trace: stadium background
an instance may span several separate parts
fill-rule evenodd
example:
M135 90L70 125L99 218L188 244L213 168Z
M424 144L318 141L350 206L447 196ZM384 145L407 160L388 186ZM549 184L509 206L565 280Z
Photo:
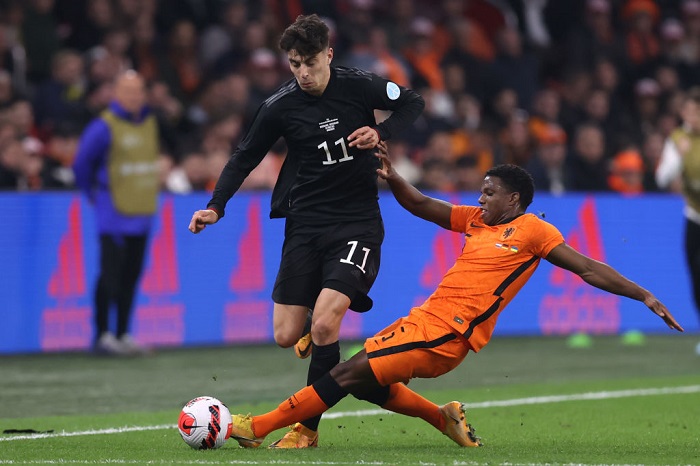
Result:
M268 220L269 191L284 156L284 145L277 145L232 201L226 221L197 238L185 230L192 211L206 204L209 190L258 104L290 75L275 45L280 32L298 13L318 12L332 25L337 63L370 69L418 90L428 103L424 116L393 147L403 173L422 188L453 201L475 203L474 182L495 162L514 162L536 171L543 153L555 147L566 152L567 177L560 187L541 185L531 212L542 213L561 229L568 241L656 292L687 330L698 331L682 250L682 201L679 194L660 192L652 177L665 137L678 122L678 104L686 90L700 81L700 0L601 0L547 1L493 0L380 2L369 0L308 1L141 0L5 0L0 3L0 184L0 211L8 226L0 235L0 353L87 349L92 338L90 294L97 269L92 210L73 188L70 166L81 129L111 98L111 76L133 66L150 80L149 102L159 116L162 139L163 197L134 321L134 333L140 341L158 346L270 342L270 298L281 242L281 222ZM383 266L372 294L376 310L364 315L349 313L344 338L355 339L375 332L430 292L459 249L461 238L410 218L384 193L381 200L387 229ZM616 333L631 329L662 333L666 330L638 303L605 295L544 264L500 321L498 332L508 334ZM587 126L594 126L604 139L598 161L584 165L579 142ZM630 174L629 157L642 162ZM610 182L616 175L627 182Z

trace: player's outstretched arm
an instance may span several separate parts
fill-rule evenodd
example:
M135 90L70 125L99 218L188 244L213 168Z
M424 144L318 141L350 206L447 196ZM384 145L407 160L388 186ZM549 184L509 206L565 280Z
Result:
M450 217L453 205L445 201L426 196L400 176L393 168L389 159L387 146L385 142L380 142L377 146L377 151L376 156L382 161L382 168L377 169L378 176L386 180L394 196L402 207L416 216L434 223L446 229L450 229L451 225Z
M580 253L563 242L550 252L546 259L553 264L577 274L589 284L603 290L643 302L650 310L663 319L669 328L683 332L684 330L676 321L664 304L659 301L652 293L626 278L606 263L594 260Z
M194 213L188 228L191 232L196 234L202 231L207 225L216 223L218 221L219 217L215 211L210 209L204 210L199 210Z

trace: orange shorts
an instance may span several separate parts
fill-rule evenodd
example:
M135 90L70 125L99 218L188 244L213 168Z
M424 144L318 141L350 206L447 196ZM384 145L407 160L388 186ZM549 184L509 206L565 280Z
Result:
M466 339L441 319L418 309L414 308L407 317L400 318L391 325L365 341L364 345L371 368L379 383L384 386L399 382L407 383L411 378L435 378L450 371L459 365L466 356L470 348Z

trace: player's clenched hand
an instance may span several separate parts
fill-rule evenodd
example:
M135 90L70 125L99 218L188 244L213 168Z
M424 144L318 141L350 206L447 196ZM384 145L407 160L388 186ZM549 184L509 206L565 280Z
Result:
M197 210L193 215L191 221L189 225L189 229L191 232L196 234L202 231L207 225L216 223L218 220L218 215L215 211L211 210Z
M377 146L380 141L379 133L374 129L367 126L359 128L350 134L347 139L350 141L349 146L364 150L371 149Z
M656 298L652 296L645 299L644 302L653 312L662 318L669 328L677 330L683 332L684 330L677 322L668 310L665 305Z

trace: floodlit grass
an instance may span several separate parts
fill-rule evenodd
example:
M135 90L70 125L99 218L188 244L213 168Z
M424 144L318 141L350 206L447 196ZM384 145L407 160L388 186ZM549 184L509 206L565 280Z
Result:
M568 349L563 338L497 338L479 355L470 354L461 367L441 379L412 381L410 386L439 404L455 399L470 403L468 418L486 444L480 449L461 449L421 420L376 411L364 416L349 415L360 410L373 410L377 407L347 397L321 423L320 449L298 451L244 450L233 441L216 451L194 451L184 444L174 426L181 406L196 395L214 395L228 404L232 412L264 413L304 383L307 361L299 361L288 351L268 346L163 350L151 357L131 360L98 358L84 354L61 354L0 357L0 432L6 429L49 431L44 437L28 434L0 434L0 464L303 464L326 465L359 464L397 465L580 464L698 465L700 456L700 359L693 351L698 335L651 336L644 347L622 346L616 337L596 337L592 348ZM576 395L593 393L601 399L590 400ZM281 431L270 435L264 446L280 437ZM667 388L665 395L643 390Z

